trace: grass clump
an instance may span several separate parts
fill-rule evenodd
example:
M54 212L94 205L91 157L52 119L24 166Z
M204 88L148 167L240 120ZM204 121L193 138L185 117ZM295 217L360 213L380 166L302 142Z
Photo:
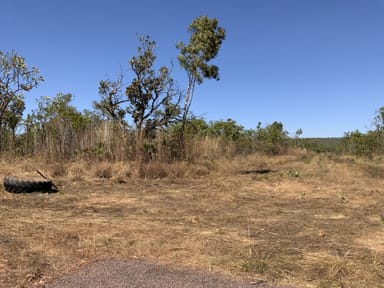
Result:
M104 163L100 163L102 164L97 165L96 170L95 168L94 176L98 178L104 179L108 179L112 178L113 174L112 167L110 164Z

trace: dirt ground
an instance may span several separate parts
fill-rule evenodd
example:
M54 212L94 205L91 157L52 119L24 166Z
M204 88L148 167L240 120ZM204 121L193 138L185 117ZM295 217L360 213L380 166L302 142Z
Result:
M268 157L257 156L203 163L198 167L162 167L164 173L151 173L148 179L133 177L129 165L122 163L42 165L28 160L15 163L4 161L0 163L0 176L33 174L37 166L50 176L60 189L58 193L13 194L0 190L0 287L43 287L69 272L99 260L114 260L137 259L160 263L166 266L219 273L228 278L250 282L262 280L272 284L308 287L384 287L384 167L379 160L367 160L331 155L309 155L305 153L290 156Z

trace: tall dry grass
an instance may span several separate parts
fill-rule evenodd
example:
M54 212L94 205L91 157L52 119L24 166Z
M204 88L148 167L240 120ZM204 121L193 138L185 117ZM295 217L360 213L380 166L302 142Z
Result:
M157 160L147 161L140 167L133 161L88 160L84 159L51 163L36 158L13 161L0 160L0 174L36 175L36 166L59 186L59 193L48 195L36 193L20 195L0 191L2 228L0 246L0 287L33 287L37 283L44 283L78 267L85 262L111 258L122 259L133 257L148 259L175 266L185 266L225 273L232 276L273 281L304 287L381 287L383 271L382 210L378 203L383 203L383 163L356 158L310 153L300 150L291 150L289 155L271 156L257 154L209 159L202 157L193 162L187 161L162 162ZM202 147L213 149L215 141Z
M8 146L7 150L2 153L2 157L10 156L33 157L44 159L49 162L58 162L83 159L89 161L126 161L135 160L139 157L145 161L156 161L167 163L179 160L186 160L192 162L198 162L204 160L235 157L239 155L245 156L257 152L262 153L266 151L264 142L245 137L234 140L223 136L212 136L202 135L198 133L185 135L185 144L182 152L179 141L179 130L177 126L149 133L146 137L141 150L137 151L137 142L135 130L129 127L123 127L114 121L95 120L83 120L79 123L67 123L63 121L59 121L27 125L24 132L18 136L13 146ZM273 150L283 154L287 153L286 144L280 147L278 142Z
M63 124L59 124L52 127L43 127L39 129L29 130L19 137L18 155L29 157L33 156L50 161L60 161L72 159L77 159L100 160L104 159L113 160L126 160L134 156L133 148L134 138L131 132L123 130L115 123L108 121L88 122L80 127L68 127Z

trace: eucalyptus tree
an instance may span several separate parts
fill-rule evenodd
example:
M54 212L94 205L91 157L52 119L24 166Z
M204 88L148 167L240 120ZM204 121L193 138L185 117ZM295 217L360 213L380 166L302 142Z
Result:
M24 99L24 92L27 92L38 85L43 79L39 71L36 67L28 68L24 58L20 56L14 51L5 53L0 50L0 131L1 135L0 140L0 152L4 149L4 135L11 131L14 137L17 124L21 121L23 112L25 108Z
M156 42L150 40L149 36L139 38L141 44L138 48L138 56L131 57L130 64L131 68L134 74L134 78L132 82L126 89L126 95L130 104L128 108L128 112L132 117L136 127L137 135L137 152L142 156L143 151L144 137L160 127L164 127L174 120L179 114L180 92L174 87L174 81L170 75L169 69L165 66L160 67L157 72L153 67L156 59L155 52Z
M178 60L182 68L186 72L188 80L187 89L183 99L184 100L182 114L183 126L181 130L181 135L180 139L181 143L181 148L184 149L184 131L192 101L196 84L202 84L205 78L219 80L219 67L209 63L209 62L216 57L221 47L222 43L225 38L225 29L219 26L218 25L218 20L214 18L210 18L206 16L200 16L193 20L188 29L190 36L189 43L183 43L181 40L176 46L180 52Z
M130 115L134 124L136 131L136 153L137 157L141 162L144 152L144 142L149 135L153 135L155 131L168 125L174 121L180 113L179 105L181 97L168 68L162 65L158 70L155 69L156 53L155 55L156 42L151 40L149 36L140 36L139 39L140 44L137 50L138 55L131 58L129 62L130 69L133 73L133 78L131 83L125 89L125 96L122 92L122 76L116 81L100 81L100 89L102 98L100 102L95 102L95 108L100 110L111 118L120 121L124 119L126 115Z

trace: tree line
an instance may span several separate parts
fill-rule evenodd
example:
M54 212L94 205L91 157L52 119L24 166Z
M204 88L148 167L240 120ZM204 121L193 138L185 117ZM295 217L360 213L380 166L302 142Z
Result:
M16 142L12 142L12 146L8 147L8 153L24 156L39 155L45 159L57 161L72 159L128 160L143 161L155 160L165 162L169 161L184 160L192 161L203 158L210 159L222 156L246 155L258 152L271 155L282 154L291 146L291 140L284 128L282 123L276 122L263 127L259 125L256 129L246 129L235 121L231 119L212 121L207 121L203 118L189 114L186 123L180 118L159 129L154 129L151 123L146 123L141 133L135 125L129 125L125 122L111 120L98 110L80 112L71 103L73 96L69 94L58 93L55 97L40 97L38 104L38 108L32 111L23 122L23 132L16 135ZM180 133L183 128L183 141L183 155L180 151Z
M187 29L190 36L188 43L179 42L175 45L179 51L177 59L187 78L187 86L184 90L177 86L171 74L171 69L164 65L156 70L156 42L146 35L139 36L137 54L130 59L128 63L133 75L130 85L124 86L122 73L115 79L104 79L99 82L99 99L94 102L93 110L80 112L72 104L73 94L58 92L56 96L42 96L38 101L37 107L23 119L23 113L25 109L24 94L39 85L44 79L36 67L29 68L24 58L15 52L0 52L0 155L23 156L39 156L49 160L64 160L76 158L147 161L152 160L166 161L183 160L193 160L199 157L209 157L256 153L263 153L271 155L286 153L289 147L294 147L318 150L313 144L300 138L303 130L299 129L291 138L281 122L275 122L264 127L259 123L256 129L246 129L231 119L207 122L204 118L194 116L190 110L196 85L201 85L205 79L219 79L219 68L209 62L217 56L225 37L225 29L219 26L217 19L203 16L195 18ZM364 134L358 131L346 133L341 144L334 150L365 156L382 153L384 148L384 107L375 119L375 129Z
M18 150L29 151L39 143L53 143L57 137L62 137L58 146L53 149L55 153L62 154L74 145L77 131L89 123L102 122L103 126L108 125L110 130L120 129L121 136L123 141L129 141L129 136L134 130L134 150L137 160L142 161L147 153L147 142L165 128L177 122L181 122L181 127L178 132L178 157L185 158L185 134L194 92L195 85L202 84L204 79L219 79L219 68L209 62L216 57L225 38L225 30L219 26L217 19L203 16L195 18L187 29L190 35L189 43L178 42L176 46L179 50L178 60L188 79L188 85L185 94L180 88L176 86L168 67L162 66L155 70L156 52L156 42L150 39L148 35L139 36L140 45L137 50L137 55L131 58L129 62L130 69L133 73L133 80L127 87L123 87L122 79L123 75L113 80L108 79L100 81L99 90L101 99L93 104L97 113L91 113L92 117L82 115L73 107L69 105L73 97L69 94L59 94L52 99L48 97L42 97L39 101L39 108L24 120L25 130L21 135L16 135L16 129L22 122L22 115L25 108L24 99L24 93L39 85L43 78L37 68L28 69L24 58L13 51L9 53L1 52L0 99L0 128L1 134L0 153L4 154L12 147L18 147ZM128 116L132 121L134 127L128 127ZM23 149L19 148L20 141L26 142ZM64 123L64 118L71 121Z

